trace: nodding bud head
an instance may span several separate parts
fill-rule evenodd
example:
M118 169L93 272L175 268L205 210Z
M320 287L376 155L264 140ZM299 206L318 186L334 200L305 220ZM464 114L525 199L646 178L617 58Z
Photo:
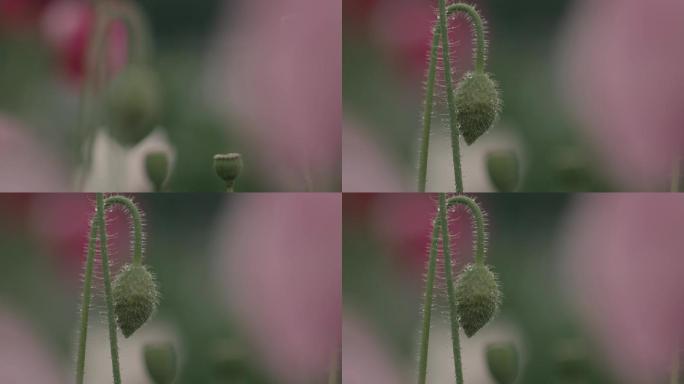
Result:
M118 75L113 80L107 94L107 112L111 122L110 133L115 140L125 147L131 147L142 141L156 126L161 110L161 101L159 93L159 82L155 73L150 69L144 66L132 65Z
M173 344L166 342L162 343L150 344L144 345L144 358L146 367L149 375L156 384L169 384L173 382L175 378L177 369L176 354Z
M214 156L214 167L217 174L220 178L224 180L229 188L232 188L236 179L239 175L243 167L241 155L237 153L230 153L226 154L218 154Z
M511 150L498 150L489 153L487 156L487 167L489 176L496 189L500 192L511 192L515 191L519 183L519 163L518 158L515 152Z
M519 361L517 349L513 343L509 342L505 342L503 343L497 343L489 344L486 348L486 358L489 370L491 374L498 384L513 384L518 375L519 367Z
M485 72L468 72L457 86L455 93L457 113L457 118L463 137L468 145L473 143L493 125L501 109L501 103L498 89L496 84Z
M114 307L117 323L124 336L128 337L132 334L141 326L145 323L155 309L158 303L158 292L156 284L152 274L148 271L146 267L141 265L130 264L123 267L121 271L115 279L113 283L113 289Z
M159 151L147 153L145 160L145 168L148 179L152 182L155 191L161 191L168 176L169 165L167 153Z
M467 336L471 337L491 319L499 307L501 300L501 294L497 279L493 272L486 265L477 263L475 264L469 264L458 277L455 288L455 292L457 311L462 328Z

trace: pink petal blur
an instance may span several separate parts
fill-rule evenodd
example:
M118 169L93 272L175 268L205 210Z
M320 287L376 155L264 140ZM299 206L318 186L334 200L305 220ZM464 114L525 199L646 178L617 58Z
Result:
M31 327L6 306L0 305L0 346L0 383L28 383L57 384L65 382L64 373L60 370L59 365L53 355Z
M562 58L564 81L574 108L586 133L606 163L605 171L627 186L637 189L652 189L667 186L676 159L684 154L684 78L681 74L684 67L684 47L680 38L684 35L684 2L677 0L656 0L646 3L636 0L585 0L577 2L565 38Z
M254 194L233 199L219 223L215 277L225 295L228 306L246 335L246 339L257 351L266 368L282 383L296 383L317 382L326 377L335 360L339 359L341 316L341 198L337 194Z
M598 344L602 345L616 374L621 375L623 383L636 383L655 382L667 377L677 349L684 338L684 280L681 275L684 270L684 238L680 235L684 224L684 195L633 194L604 196L596 195L581 198L575 208L575 212L566 229L565 256L564 266L569 280L568 288Z
M30 135L25 127L19 122L0 114L0 191L5 192L48 191L57 192L66 190L68 182L64 165L59 157L48 148L41 145L38 140Z
M339 183L341 150L341 0L271 0L269 1L245 1L236 5L237 12L224 24L236 27L221 32L212 55L209 74L206 79L213 104L228 117L238 117L238 122L230 125L230 129L236 129L254 145L253 161L286 189L302 190L308 182L313 189L323 189L330 183Z

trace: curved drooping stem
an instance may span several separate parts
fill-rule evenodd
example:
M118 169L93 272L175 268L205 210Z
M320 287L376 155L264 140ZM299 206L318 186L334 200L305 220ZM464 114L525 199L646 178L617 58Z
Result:
M447 202L447 206L450 207L456 205L465 205L472 216L476 229L475 231L476 237L474 244L474 261L479 264L484 264L486 247L485 244L486 240L485 223L484 215L480 207L474 199L464 195L450 197Z
M107 64L105 60L109 39L109 32L115 22L120 21L126 25L128 34L128 41L133 47L128 62L145 62L149 56L150 46L150 32L140 10L134 3L118 1L98 0L94 2L95 12L95 23L93 35L89 40L87 51L85 71L82 85L77 132L79 139L77 146L82 152L83 163L81 173L77 182L78 189L82 190L85 184L85 178L92 165L92 154L96 130L101 126L102 122L95 119L99 114L97 92L105 85L107 74Z
M120 205L129 214L132 226L132 231L134 237L132 247L132 258L134 264L139 265L142 263L142 245L143 241L142 220L140 211L136 204L130 199L126 197L117 195L108 197L105 201L105 207L108 207L116 205Z
M96 212L91 222L88 240L88 246L82 300L79 339L77 355L76 384L83 384L85 367L86 348L92 281L92 274L96 249L96 243L99 236L99 247L102 265L102 270L105 292L113 375L114 384L121 384L121 379L118 352L118 345L112 295L111 280L109 265L105 212L106 208L115 205L121 205L130 214L132 231L134 235L133 246L133 263L139 265L142 261L142 221L140 211L132 200L123 196L112 196L105 199L102 193L98 193L96 197Z
M439 197L439 213L441 226L442 248L445 277L447 285L447 297L449 305L450 322L451 328L453 357L457 384L463 384L463 377L460 347L459 322L456 306L456 300L454 296L454 292L453 265L451 260L450 243L450 238L448 226L446 197L443 192Z
M440 11L439 24L433 28L433 36L429 58L423 119L423 129L420 152L419 165L418 188L420 192L425 192L432 114L437 62L437 52L441 42L442 47L445 77L447 89L447 100L448 104L452 137L452 146L454 158L454 170L457 194L463 192L460 162L460 148L458 127L455 127L455 108L449 99L453 97L453 85L451 81L450 61L448 51L448 34L441 31L446 31L446 17L442 15L441 10L444 0L440 0ZM446 16L460 12L466 13L475 33L475 54L473 60L474 71L484 72L486 57L486 45L484 25L482 18L473 6L461 3L457 3L446 7ZM456 133L456 141L454 144L454 133Z

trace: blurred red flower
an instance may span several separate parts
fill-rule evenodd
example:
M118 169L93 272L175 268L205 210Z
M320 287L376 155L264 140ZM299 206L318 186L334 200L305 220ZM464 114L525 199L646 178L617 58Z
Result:
M95 24L95 13L92 3L78 0L55 0L47 7L42 17L42 31L44 38L57 56L62 72L67 80L74 85L79 85L85 76L89 39L93 37ZM127 31L123 22L117 21L112 24L108 33L107 44L107 58L106 63L110 74L116 73L126 65L127 57Z

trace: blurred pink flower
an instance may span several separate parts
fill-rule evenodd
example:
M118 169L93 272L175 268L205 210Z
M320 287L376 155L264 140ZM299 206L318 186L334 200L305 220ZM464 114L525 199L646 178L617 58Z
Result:
M59 192L67 190L67 175L61 159L27 134L26 129L18 122L4 116L0 112L0 192L22 192L31 191L38 192L42 191Z
M261 356L266 367L281 383L296 383L317 382L326 377L340 351L341 303L341 199L339 194L254 194L235 197L230 200L230 208L218 223L215 279L225 293L229 307L251 343Z
M55 52L61 65L62 70L67 79L75 85L79 85L85 75L89 39L93 36L95 24L95 14L92 3L80 0L56 0L49 5L42 16L42 29L43 35L48 44ZM110 73L116 73L126 65L127 57L127 33L125 25L121 22L114 22L111 27L108 35L107 62Z
M655 0L647 3L637 0L584 0L577 3L565 39L562 58L565 87L586 132L595 145L599 154L606 160L607 170L625 185L637 189L651 189L666 186L677 158L684 154L684 111L684 78L681 74L684 63L684 46L680 43L684 32L684 3L680 0Z
M26 322L19 318L5 306L0 305L0 345L0 383L28 383L57 384L65 382L64 372L61 372L57 361L44 344Z
M403 377L400 367L396 365L386 347L382 345L368 325L357 316L351 316L346 309L342 330L343 340L343 379L345 384L364 384L368 383L381 384L397 384L406 382Z
M362 131L350 124L345 124L342 146L344 154L342 162L342 192L368 192L399 191L403 190L400 172L396 168L392 160L384 153L382 148Z
M684 195L628 194L624 195L597 195L582 197L576 206L566 231L564 270L569 278L568 291L578 305L598 344L602 345L616 373L622 376L622 382L637 383L656 382L666 377L677 350L684 340L684 280L681 275L684 270L684 238L680 235L684 224Z
M273 0L269 1L242 1L230 22L225 22L230 28L220 32L214 48L206 81L211 93L211 100L220 113L229 118L237 116L240 123L230 126L248 139L254 147L250 157L274 182L287 189L302 190L306 187L316 190L339 188L341 151L341 0Z

